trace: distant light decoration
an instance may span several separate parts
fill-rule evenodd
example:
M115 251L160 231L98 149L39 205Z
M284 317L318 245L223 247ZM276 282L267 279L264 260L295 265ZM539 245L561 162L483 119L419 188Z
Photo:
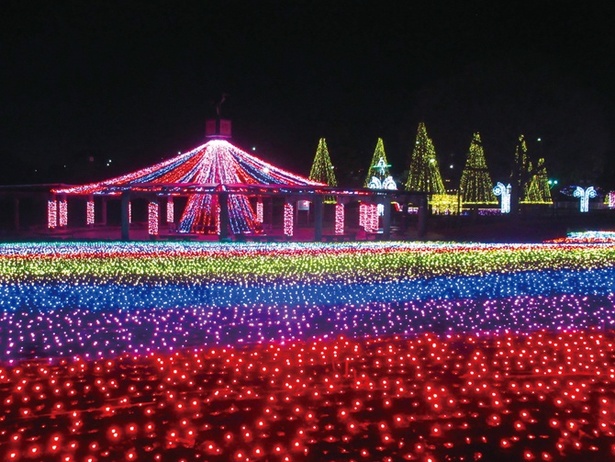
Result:
M55 229L58 225L57 200L53 199L49 199L47 203L47 223L49 229Z
M501 196L501 204L500 209L502 214L506 214L511 212L511 185L509 184L505 186L502 182L498 182L494 188L493 193L497 196Z
M91 226L95 224L95 204L93 199L89 199L86 204L86 224Z
M390 174L389 169L390 165L387 160L382 138L378 138L375 149L366 178L363 186L372 189L382 189L397 190L397 185Z
M288 237L292 237L294 233L294 208L292 204L293 203L285 202L284 206L283 219L283 229L284 235Z
M445 194L445 190L438 164L434 145L427 133L425 124L420 122L417 131L417 135L410 162L408 178L404 188L409 191L422 192L433 194Z
M334 167L331 161L325 138L320 138L318 144L316 152L310 171L309 180L332 187L337 186L337 182ZM335 204L336 200L334 196L324 196L324 204Z
M333 187L337 186L337 183L333 165L330 158L325 138L320 138L318 144L316 152L310 172L309 179L318 183L327 185Z
M607 201L608 208L612 209L615 208L615 191L610 191L607 196Z
M337 203L335 206L335 227L334 231L336 235L344 235L345 208L343 203Z
M364 230L369 233L377 233L379 229L379 221L380 213L378 209L378 204L365 203L361 203L362 207L360 211L363 217L360 221L362 221Z
M444 194L432 194L429 200L429 204L431 208L433 214L440 215L444 215L459 214L459 206L460 198L458 194L452 192L450 193L448 192Z
M264 222L264 210L262 198L259 197L256 204L256 219L258 223L263 224Z
M154 201L150 201L148 204L148 231L149 235L159 235L159 206L158 202Z
M581 213L585 213L589 212L589 199L597 197L597 193L592 185L588 187L589 188L584 189L578 185L573 192L573 197L580 198L580 204L579 209Z
M582 232L569 232L565 238L559 238L548 242L559 243L592 243L590 244L602 243L615 244L615 232L611 231L586 231Z
M497 202L491 187L492 183L488 168L486 163L484 151L480 135L477 131L473 136L468 152L465 165L461 177L460 182L461 200L463 204L472 205L479 205L494 204Z
M131 224L132 224L132 202L130 201L129 200L127 204L128 214L128 223Z
M174 210L174 201L172 196L167 197L166 210L166 221L169 225L170 224L174 223L175 219Z
M393 189L393 190L397 189L394 181L390 175L381 182L379 178L373 176L368 184L368 188L373 189Z
M527 178L532 170L532 165L527 152L527 144L524 135L521 134L515 147L513 170L511 177L512 184L519 197L520 202L531 202L531 199L528 194L529 190L529 182Z
M364 229L365 229L367 221L367 216L369 208L369 205L365 202L360 202L359 209L359 226Z
M66 198L63 198L58 201L58 225L61 227L66 227L68 223L68 207Z
M548 177L544 159L539 157L535 171L528 184L526 190L526 198L521 202L537 204L552 204L551 189L550 181ZM531 162L530 164L529 163L531 169Z

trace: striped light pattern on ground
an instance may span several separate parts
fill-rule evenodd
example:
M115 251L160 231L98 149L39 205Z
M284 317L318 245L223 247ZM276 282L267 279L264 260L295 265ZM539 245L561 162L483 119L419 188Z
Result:
M370 243L308 244L102 243L2 244L0 250L0 454L2 460L405 460L593 460L609 460L615 456L615 246L587 235L542 245Z

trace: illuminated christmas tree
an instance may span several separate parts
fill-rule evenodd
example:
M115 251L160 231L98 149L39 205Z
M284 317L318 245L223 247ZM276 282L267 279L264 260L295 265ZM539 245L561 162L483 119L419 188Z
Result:
M375 189L397 189L395 182L390 174L389 169L390 165L388 164L382 138L378 138L376 146L364 184L364 187Z
M445 189L439 169L434 146L432 140L428 137L425 124L421 122L418 127L417 136L411 158L408 178L405 186L406 190L420 192L425 192L433 194L445 194Z
M544 158L540 158L537 163L537 166L535 172L532 176L526 189L526 194L522 202L540 204L552 204L552 200ZM530 171L532 170L530 162Z
M527 153L527 144L525 140L524 135L520 135L518 142L515 149L514 166L512 175L513 197L515 196L522 202L526 202L528 195L528 182L532 166Z
M460 183L461 195L463 203L468 205L491 204L498 203L493 191L493 185L486 163L480 134L477 131L473 136L469 149L465 166L462 173Z
M332 187L337 186L337 183L333 166L331 161L326 143L325 138L320 138L314 160L311 169L309 177L310 180L325 184ZM324 203L332 204L337 202L334 196L324 196Z
M326 142L324 138L320 138L314 160L311 169L309 177L310 180L325 184L332 187L337 186L335 175L334 168L331 162Z

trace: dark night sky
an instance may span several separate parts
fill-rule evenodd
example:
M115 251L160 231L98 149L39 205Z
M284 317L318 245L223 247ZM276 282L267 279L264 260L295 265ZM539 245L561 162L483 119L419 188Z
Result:
M567 181L595 181L606 187L615 187L615 9L602 2L555 1L497 2L282 1L278 2L80 1L3 2L0 23L0 153L6 165L0 172L1 183L85 182L132 171L203 143L205 118L214 115L214 102L227 92L222 114L233 120L234 143L247 150L255 145L259 156L307 176L319 137L325 137L341 183L352 184L351 172L367 168L378 137L382 137L394 173L401 177L407 166L418 122L425 121L442 166L454 178L461 170L473 131L480 130L494 181L506 177L518 134L526 133L533 154L546 156L550 173Z

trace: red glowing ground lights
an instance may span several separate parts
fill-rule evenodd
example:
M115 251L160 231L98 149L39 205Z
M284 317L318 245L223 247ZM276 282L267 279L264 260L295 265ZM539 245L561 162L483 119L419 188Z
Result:
M30 360L0 370L0 457L4 460L232 460L236 461L295 460L422 460L577 460L582 456L594 460L611 460L615 454L615 333L594 331L553 334L542 332L525 335L456 335L443 338L427 334L409 340L399 337L356 340L343 339L259 345L246 348L217 348L147 356L124 356L96 361L68 360Z

